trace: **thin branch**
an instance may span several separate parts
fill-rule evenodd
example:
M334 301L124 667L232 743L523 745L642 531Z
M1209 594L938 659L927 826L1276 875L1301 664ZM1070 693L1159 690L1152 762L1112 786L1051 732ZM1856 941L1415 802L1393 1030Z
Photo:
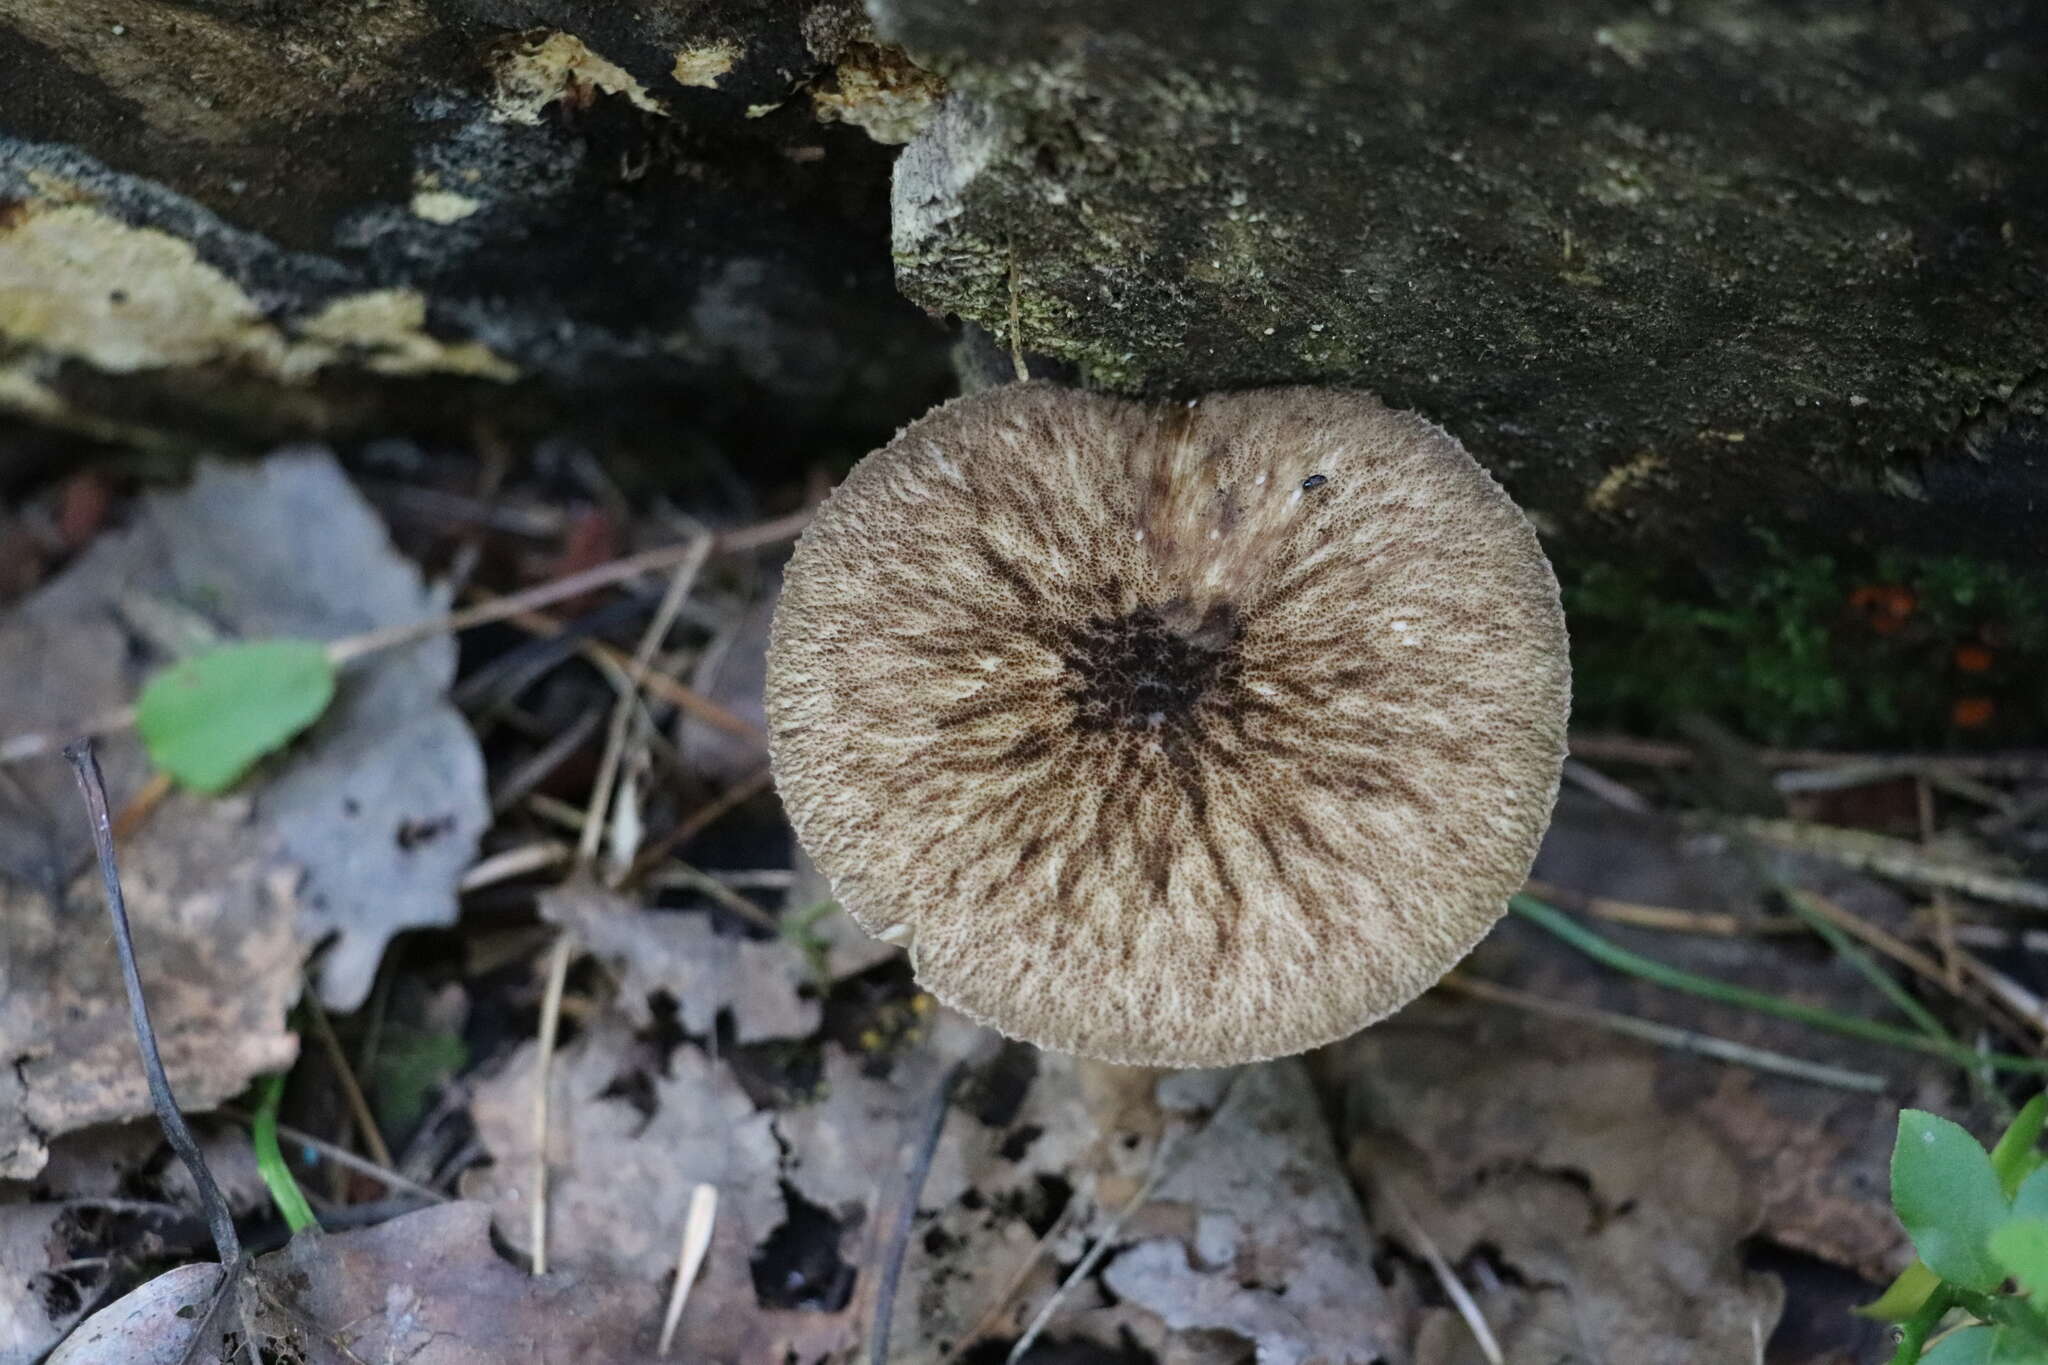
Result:
M571 934L564 930L551 947L540 1021L532 1128L536 1144L530 1215L530 1236L532 1244L533 1274L537 1277L546 1274L547 1203L550 1073L557 1037L563 994L572 946Z
M882 1274L871 1333L870 1365L886 1365L888 1352L893 1307L922 1188L928 1176L954 1092L964 1074L967 1065L961 1061L948 1068L930 1102L921 1138L903 1190Z
M81 738L64 747L89 813L92 837L102 878L123 980L152 1106L170 1144L193 1179L223 1270L209 1300L194 1320L194 1328L179 1364L187 1365L214 1340L222 1315L231 1303L241 1309L240 1287L247 1266L230 1210L180 1110L163 1064L142 988L116 857L112 820L103 776L90 738ZM241 1324L252 1356L260 1362L261 1354L246 1310L240 1312Z
M1444 1292L1468 1327L1489 1365L1505 1365L1505 1359L1498 1342L1476 1301L1445 1258L1434 1240L1388 1181L1374 1181L1374 1190L1386 1203L1410 1241L1423 1256Z
M1862 767L1874 771L1887 764L1885 775L1907 772L1959 774L1981 778L2016 779L2048 776L2048 750L2021 750L1999 753L1948 755L1857 753L1818 750L1762 749L1751 755L1758 764L1769 769ZM1689 767L1698 757L1694 745L1626 736L1573 732L1568 743L1573 756L1594 761L1621 762L1661 768Z
M1834 1088L1880 1094L1888 1084L1883 1076L1815 1062L1622 1013L1550 998L1455 972L1439 983L1439 987L1477 999L1607 1030L1670 1048Z
M91 818L92 832L133 1025L152 1105L169 1143L192 1176L222 1265L231 1266L240 1260L241 1247L230 1210L177 1103L164 1068L139 975L114 846L111 819L103 777L89 738L66 746L63 753L72 766Z
M772 785L772 771L764 765L682 820L666 835L641 851L622 884L631 884L644 878L677 850L685 846L701 832L726 814Z
M1985 1052L1931 1038L1918 1032L1803 1004L1679 969L1620 947L1585 928L1562 912L1524 893L1511 897L1509 907L1606 966L1671 989L1831 1031L1937 1057L1968 1068L1987 1066L1997 1070L2039 1075L2048 1074L2048 1060L2009 1054Z
M396 1163L383 1137L359 1083L335 1033L331 1022L315 991L308 989L303 998L314 1026L314 1033L336 1074L346 1104L371 1158L384 1167L394 1167Z
M331 642L326 649L331 662L339 666L365 655L446 633L456 633L655 572L670 570L706 553L727 553L764 547L797 536L810 521L811 509L733 532L704 537L644 551L474 606L427 620L378 629Z
M383 1167L357 1154L305 1131L280 1123L277 1130L282 1138L305 1147L328 1161L376 1181L393 1190L415 1195L436 1203L450 1202L449 1196L421 1183L414 1181L392 1169ZM253 1123L253 1116L228 1106L218 1112L244 1125Z
M1931 856L1912 843L1862 831L1787 820L1744 818L1724 823L1732 830L1770 847L1825 858L1851 868L1908 883L1962 892L1980 899L2048 911L2048 884Z
M1658 931L1720 937L1740 937L1756 934L1805 933L1803 924L1795 917L1785 916L1750 918L1726 912L1696 911L1592 896L1531 877L1524 888L1531 895L1573 911L1604 920Z

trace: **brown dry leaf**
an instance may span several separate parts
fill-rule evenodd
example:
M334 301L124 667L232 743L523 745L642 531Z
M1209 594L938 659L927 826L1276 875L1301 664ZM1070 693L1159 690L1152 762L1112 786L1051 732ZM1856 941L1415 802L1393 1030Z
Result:
M40 1360L80 1316L78 1296L53 1268L67 1260L65 1241L58 1228L65 1211L51 1204L0 1204L0 1365L21 1365Z
M1777 1276L1744 1268L1752 1249L1798 1251L1879 1281L1911 1254L1887 1206L1889 1148L1900 1099L1957 1114L1958 1077L1929 1060L1659 989L1596 964L1530 925L1511 920L1472 956L1469 973L1543 996L1635 1015L1757 1047L1889 1077L1889 1093L1850 1092L1658 1047L1598 1029L1440 993L1323 1054L1317 1065L1352 1117L1350 1159L1363 1187L1393 1194L1372 1206L1375 1228L1412 1254L1418 1247L1390 1210L1404 1203L1477 1295L1509 1358L1667 1362L1749 1358L1778 1324L1786 1293ZM1752 916L1760 914L1759 867L1714 840L1680 840L1666 826L1566 799L1537 866L1543 880L1612 899ZM1816 941L1658 933L1596 920L1590 927L1628 948L1688 970L1863 1017L1884 1017L1888 1007L1876 990ZM1416 1337L1420 1362L1477 1361L1469 1331L1453 1315L1433 1310ZM1908 909L1875 884L1838 878L1825 887L1836 900L1897 931ZM1860 1328L1830 1302L1835 1346L1853 1351ZM1766 872L1810 876L1811 869L1778 862ZM1426 1286L1431 1275L1416 1259L1404 1273Z
M1373 1123L1354 1137L1350 1156L1365 1188L1389 1190L1455 1265L1491 1247L1504 1285L1480 1299L1509 1359L1622 1360L1650 1365L1745 1359L1777 1323L1784 1291L1775 1278L1745 1271L1739 1247L1756 1227L1761 1206L1741 1161L1709 1129L1658 1103L1656 1058L1617 1051L1582 1058L1554 1056L1536 1036L1517 1048L1480 1048L1441 1002L1431 1001L1345 1045L1345 1063L1369 1094ZM1414 1239L1383 1211L1381 1230L1417 1254Z
M779 1184L780 1154L767 1112L758 1112L726 1068L691 1046L679 1046L665 1060L634 1038L627 1021L607 1012L556 1057L550 1080L549 1264L568 1276L596 1276L661 1288L672 1275L690 1193L698 1182L712 1183L721 1192L713 1242L677 1339L684 1359L781 1360L785 1349L808 1361L839 1345L838 1327L817 1340L818 1314L756 1311L749 1257L786 1216ZM464 1175L463 1193L490 1206L499 1233L512 1248L531 1254L529 1200L535 1151L531 1137L537 1049L529 1044L476 1089L472 1110L480 1137L496 1164Z
M1001 1040L917 995L896 1007L915 1022L910 1039L888 1054L861 1055L818 1041L820 1079L808 1101L757 1111L726 1064L687 1044L661 1055L653 1034L606 1007L557 1059L551 1085L549 1265L656 1285L669 1275L691 1188L702 1179L721 1189L713 1248L684 1320L679 1349L705 1360L845 1361L863 1351L878 1311L879 1278L907 1186L908 1164L947 1072L966 1060L920 1193L893 1312L895 1360L932 1361L976 1338L1013 1339L1141 1187L1164 1132L1191 1124L1199 1131L1167 1161L1155 1198L1117 1234L1118 1251L1058 1307L1047 1340L1138 1341L1176 1363L1227 1358L1226 1339L1281 1361L1362 1360L1390 1352L1402 1319L1371 1272L1371 1240L1298 1063L1253 1069L1220 1119L1210 1116L1225 1079L1216 1072L1177 1080L1154 1097L1158 1074L1099 1068ZM535 1051L527 1047L477 1090L472 1112L495 1164L466 1177L465 1192L491 1204L500 1236L528 1248Z
M331 937L319 980L330 1007L360 1004L388 936L405 926L453 920L456 885L487 817L481 760L463 719L441 698L454 664L454 642L443 637L375 656L346 671L327 716L228 800L172 795L123 847L123 874L145 984L175 1090L188 1109L207 1108L295 1056L283 1013L297 995L304 948ZM132 698L154 665L216 637L335 636L430 617L441 605L327 455L296 451L253 465L204 464L188 490L144 498L127 528L103 535L70 568L0 619L0 715L8 733L64 734ZM48 757L0 769L0 1178L32 1176L52 1135L148 1110L90 855L88 826L66 763ZM100 752L117 810L140 790L148 767L132 734L104 739Z
M1552 1021L1528 1029L1580 1050L1657 1058L1657 1095L1664 1108L1710 1127L1737 1154L1760 1197L1757 1232L1768 1241L1847 1267L1881 1283L1911 1260L1911 1250L1888 1205L1889 1163L1897 1112L1903 1103L1945 1113L1978 1133L1994 1130L1995 1120L1963 1103L1956 1069L1927 1058L1665 990L1604 968L1528 926L1510 922L1473 956L1472 971L1540 994L1627 1013L1772 1051L1885 1076L1892 1082L1887 1093L1858 1094L1614 1039L1612 1035ZM1765 874L1820 890L1837 904L1896 934L1909 934L1913 907L1884 884L1792 855L1747 852L1718 838L1682 837L1668 825L1568 799L1562 802L1536 869L1541 878L1591 895L1755 918L1764 913ZM1621 924L1588 921L1589 926L1622 946L1692 972L1864 1018L1896 1018L1891 1005L1851 965L1834 956L1817 938L1717 937L1637 930ZM1472 1017L1499 1020L1500 1007L1471 1005ZM1496 1022L1516 1038L1497 1045L1517 1048L1523 1029Z
M282 1250L260 1258L253 1268L259 1332L292 1345L306 1365L351 1365L387 1361L418 1365L490 1365L513 1360L604 1362L608 1365L654 1360L664 1286L657 1280L618 1280L588 1271L534 1277L503 1260L490 1245L490 1211L479 1203L453 1202L409 1213L368 1229L330 1234L299 1234Z
M1168 1149L1154 1198L1161 1206L1185 1208L1191 1230L1178 1236L1149 1238L1113 1257L1103 1279L1119 1297L1154 1313L1176 1331L1226 1332L1251 1344L1261 1365L1364 1365L1393 1356L1406 1334L1404 1316L1389 1300L1373 1270L1374 1240L1333 1146L1306 1070L1298 1059L1286 1059L1227 1073L1189 1073L1159 1082L1159 1102L1166 1111L1214 1110L1207 1119Z
M298 449L253 464L203 463L186 490L144 497L127 528L100 536L72 566L0 620L0 711L8 735L42 731L66 737L78 725L132 699L155 667L218 639L284 636L329 639L434 617L446 602L395 549L372 509L326 453ZM331 1009L353 1010L365 997L386 939L399 929L454 920L457 884L488 818L481 759L463 718L442 698L456 665L454 640L441 636L370 657L345 670L329 713L283 758L267 765L243 789L252 804L235 859L264 855L290 861L303 879L296 931L306 945L332 939L320 969L321 995ZM0 790L0 876L46 892L65 884L90 848L69 773L62 761L46 758L7 769ZM124 733L101 744L116 809L139 788L147 769L136 740Z
M294 933L296 875L249 839L245 801L170 801L124 854L123 875L138 959L158 1040L174 1090L186 1109L206 1109L241 1091L255 1075L287 1068L296 1056L296 1040L284 1029L285 1013L298 993L300 950ZM40 1170L54 1135L147 1112L150 1103L96 874L75 881L62 909L40 892L0 883L0 1061L0 1163L0 1177L28 1178Z
M757 940L719 932L708 915L649 909L617 895L587 887L562 889L540 897L541 915L575 933L578 942L606 963L619 983L622 1009L642 1028L653 1022L648 1001L659 992L674 999L680 1024L693 1037L711 1036L719 1011L730 1010L737 1043L808 1036L818 1029L821 1011L816 999L798 993L809 977L803 956L785 940Z
M197 1313L210 1300L222 1272L218 1264L198 1263L178 1267L149 1281L86 1319L50 1356L47 1365L179 1365L191 1341Z

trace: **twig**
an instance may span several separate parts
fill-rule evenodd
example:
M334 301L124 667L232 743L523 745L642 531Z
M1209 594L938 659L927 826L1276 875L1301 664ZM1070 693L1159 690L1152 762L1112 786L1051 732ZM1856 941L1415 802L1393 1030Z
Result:
M2048 776L2048 750L2020 750L2011 752L1961 755L1936 755L1853 753L1820 750L1762 749L1751 755L1758 764L1770 768L1837 768L1847 766L1901 765L1898 771L1941 772L1985 778L2014 779ZM1633 763L1651 767L1686 767L1697 761L1696 749L1689 744L1613 735L1573 733L1568 744L1573 755L1588 760Z
M642 850L624 880L627 885L643 878L656 868L676 850L685 846L707 827L772 784L772 771L764 765L682 820L666 835Z
M91 818L93 836L131 1016L152 1105L168 1141L193 1178L222 1265L229 1266L240 1260L241 1248L229 1209L179 1108L164 1068L142 988L114 848L110 815L103 778L89 738L66 746L64 753L73 768Z
M775 916L718 880L687 864L676 863L663 875L664 882L685 886L701 893L721 906L759 928L778 933L782 926Z
M1936 943L1941 952L1948 986L1952 991L1960 989L1960 976L1956 955L1954 907L1946 892L1937 888L1932 896L1936 925ZM1936 831L1932 789L1926 777L1920 776L1915 781L1916 808L1921 844L1928 847L1934 843Z
M703 722L758 745L765 738L759 726L666 674L650 668L636 668L627 652L598 639L578 639L572 647L590 661L601 666L608 663L625 671L630 679L645 690ZM546 641L572 628L568 624L538 611L516 613L508 621Z
M538 1053L533 1106L533 1133L536 1148L530 1225L534 1276L546 1274L547 1202L550 1072L559 1026L563 993L574 937L565 930L552 945L539 1025ZM606 808L611 799L631 721L638 704L638 689L627 680L614 706L605 748L575 854L576 876L587 873L596 856L604 829ZM712 547L712 537L699 534L685 548L685 553L675 562L670 583L637 648L632 662L643 671L649 664L674 621Z
M572 948L572 937L566 930L557 936L551 948L539 1026L536 1086L533 1115L533 1133L536 1145L530 1215L530 1235L532 1244L533 1274L537 1277L546 1274L547 1200L550 1072L558 1031L564 986Z
M65 745L64 755L70 763L89 814L92 833L130 1013L152 1106L168 1141L192 1177L223 1270L207 1308L201 1314L184 1357L191 1358L209 1338L226 1304L239 1301L239 1285L246 1266L231 1212L178 1105L168 1079L148 1012L135 954L116 857L111 817L104 780L89 737ZM252 1353L261 1356L244 1314L243 1329Z
M68 737L97 737L125 730L133 726L135 719L134 707L122 707L102 714L60 731L50 731L16 735L0 741L0 764L6 764L55 752L66 747Z
M1804 917L1819 917L1932 983L1956 991L1955 987L1949 987L1941 964L1884 929L1847 910L1821 894L1802 888L1784 887L1786 897Z
M681 544L658 547L471 607L427 620L387 627L329 642L325 652L336 667L376 652L501 620L600 588L677 566L696 553L700 537ZM49 754L63 746L65 735L101 736L133 728L135 708L124 707L90 718L62 731L15 735L0 741L0 765ZM794 539L807 527L816 509L807 506L797 512L710 537L710 554L744 553ZM693 700L705 702L700 719L758 739L758 728L692 693ZM691 705L674 695L669 698L681 705Z
M1385 1201L1403 1230L1430 1267L1440 1286L1470 1330L1489 1365L1505 1365L1505 1357L1479 1306L1442 1254L1434 1240L1387 1180L1374 1181L1374 1190Z
M717 1205L717 1190L715 1186L700 1182L694 1186L680 1243L676 1277L665 1313L657 1352L664 1357L669 1353L694 1281L701 1268L712 1239Z
M493 791L491 798L493 813L501 816L512 809L551 775L594 734L604 718L601 708L591 706L580 713L577 719L547 743L541 750L514 766Z
M605 819L627 740L627 734L638 703L638 688L628 677L614 706L604 751L577 852L578 869L586 871L594 860L604 831ZM694 586L698 574L711 550L711 537L701 534L689 543L690 552L677 563L663 597L641 638L632 660L633 670L644 675Z
M1862 831L1787 820L1741 818L1725 822L1728 828L1765 845L1787 851L1821 857L1858 870L1904 882L1962 892L1984 900L2048 911L2048 884L1931 857L1914 844Z
M152 775L139 790L113 818L113 832L117 845L127 842L140 830L173 789L173 781L168 773L160 771Z
M1078 1201L1069 1200L1016 1266L1002 1288L994 1297L973 1326L966 1331L940 1359L939 1365L950 1365L953 1360L978 1342L1014 1297L1054 1239L1061 1234L1072 1220L1073 1211L1078 1207Z
M1787 888L1788 900L1832 950L1929 1037L1957 1046L1954 1036L1929 1009L1907 991L1861 947L1852 941L1848 933L1820 914L1810 909L1796 889Z
M2048 1003L2004 973L1993 968L1973 954L1957 948L1957 962L1963 973L1971 977L2006 1008L2044 1036L2048 1038Z
M956 1062L947 1070L931 1100L914 1160L907 1174L882 1273L871 1333L870 1365L886 1365L894 1302L916 1214L918 1200L933 1161L953 1093L967 1068L965 1062Z
M567 844L553 841L542 841L506 850L480 860L467 869L458 884L459 892L466 894L533 872L540 871L571 860L575 850Z
M1635 790L1595 769L1575 758L1568 758L1563 765L1562 774L1564 779L1580 787L1605 803L1632 814L1648 814L1654 810L1652 803Z
M316 1037L335 1071L344 1099L370 1157L383 1167L395 1167L396 1163L380 1131L373 1114L316 992L308 988L303 995Z
M1533 896L1595 918L1659 931L1719 937L1740 937L1752 934L1776 934L1804 932L1798 919L1786 916L1749 919L1726 912L1696 911L1591 896L1532 877L1524 887Z
M1622 1013L1541 996L1456 972L1439 982L1440 987L1476 999L1596 1027L1671 1048L1835 1088L1872 1093L1882 1092L1888 1083L1883 1076L1815 1062Z
M1553 907L1522 893L1511 898L1509 907L1605 965L1671 989L1866 1040L1939 1057L1963 1067L1989 1066L1997 1070L2048 1075L2048 1061L2009 1054L1981 1052L1958 1044L1949 1044L1912 1031L1791 1001L1682 970L1626 950L1587 929Z
M436 1203L450 1202L449 1196L421 1183L412 1180L392 1169L385 1168L347 1149L299 1129L280 1123L277 1130L280 1137L307 1148L326 1160L376 1181L393 1190L415 1195ZM234 1108L225 1106L218 1112L244 1125L253 1125L254 1116Z
M1154 1153L1146 1178L1137 1191L1096 1238L1075 1268L1047 1299L1014 1344L1005 1359L1005 1365L1018 1365L1064 1300L1080 1282L1088 1277L1113 1244L1124 1223L1149 1200L1168 1167L1167 1158L1189 1131L1182 1129L1162 1138ZM1242 1067L1230 1080L1232 1090L1243 1073ZM1223 1111L1223 1101L1219 1101L1215 1114Z
M427 620L382 628L331 642L326 648L330 661L338 666L372 653L448 633L457 633L647 574L672 569L706 553L729 553L758 548L794 537L809 523L811 509L733 532L703 537L641 552L474 606Z

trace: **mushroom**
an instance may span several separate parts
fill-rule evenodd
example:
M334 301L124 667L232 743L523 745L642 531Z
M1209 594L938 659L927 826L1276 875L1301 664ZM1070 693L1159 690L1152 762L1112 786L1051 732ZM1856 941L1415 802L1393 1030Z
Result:
M796 833L858 924L908 948L917 980L936 997L1010 1037L1112 1063L1165 1067L1222 1066L1296 1052L1342 1037L1394 1011L1438 980L1491 928L1528 871L1555 800L1565 747L1570 673L1557 583L1529 524L1494 480L1442 429L1361 393L1295 387L1225 394L1165 407L1027 382L946 403L861 461L821 509L794 552L772 628L766 698L774 776Z

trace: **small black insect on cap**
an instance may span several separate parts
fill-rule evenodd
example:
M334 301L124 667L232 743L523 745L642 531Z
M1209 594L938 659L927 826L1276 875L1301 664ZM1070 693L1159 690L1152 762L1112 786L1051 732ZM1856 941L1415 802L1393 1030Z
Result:
M1303 480L1301 485L1302 491L1312 491L1321 487L1328 482L1327 476L1322 474L1314 474Z

